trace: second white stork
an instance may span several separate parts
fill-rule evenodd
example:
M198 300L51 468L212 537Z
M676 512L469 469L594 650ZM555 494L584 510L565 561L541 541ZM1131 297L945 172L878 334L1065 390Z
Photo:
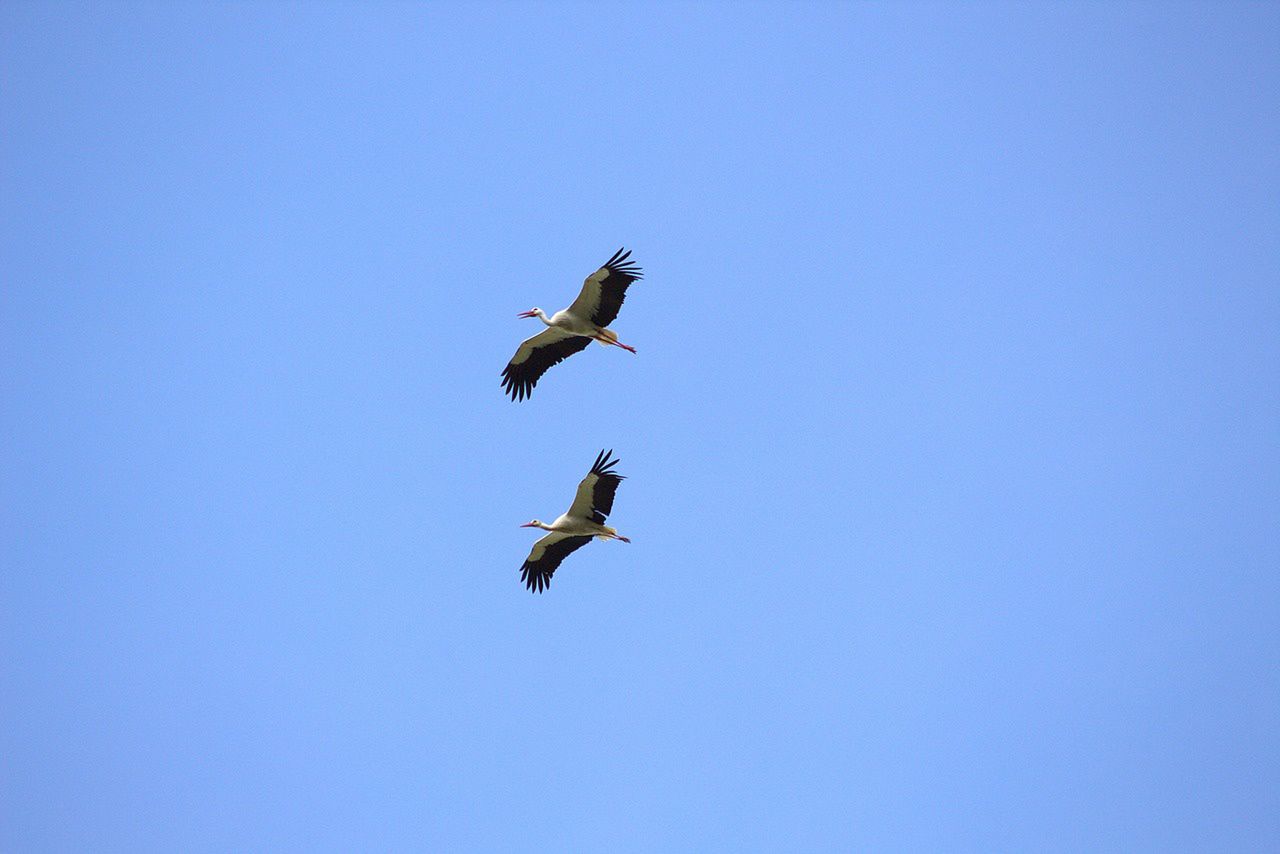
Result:
M522 318L538 317L548 328L523 342L502 373L502 385L514 402L530 396L540 377L551 367L587 347L593 339L605 346L618 346L634 354L634 348L619 341L617 334L607 328L617 317L629 286L642 277L641 269L633 262L628 261L631 252L620 249L612 258L585 280L579 295L570 306L548 317L542 309L537 307L517 315Z
M571 507L550 525L535 519L520 526L540 528L551 533L537 541L521 569L521 579L531 591L540 593L549 586L553 574L565 557L590 542L593 537L605 540L616 539L630 544L629 539L604 523L612 508L617 487L624 478L612 470L619 460L610 458L613 452L601 451L587 476L581 481Z

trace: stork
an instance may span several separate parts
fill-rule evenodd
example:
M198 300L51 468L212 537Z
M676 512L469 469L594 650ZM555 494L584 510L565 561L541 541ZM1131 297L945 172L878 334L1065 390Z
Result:
M514 402L529 397L535 384L549 368L587 347L592 339L605 346L617 346L635 354L634 348L619 341L617 334L606 327L617 318L628 287L643 276L640 268L627 260L631 252L619 249L608 262L585 279L580 293L571 305L549 317L538 307L519 314L521 318L538 317L548 328L523 342L502 373L502 385Z
M531 591L540 593L549 586L553 574L565 557L590 542L593 537L603 540L618 540L630 544L630 539L621 535L613 528L603 524L612 507L618 485L625 478L612 471L618 460L610 458L613 452L601 451L587 476L582 479L570 508L552 523L547 524L535 519L519 527L536 527L551 533L536 541L521 569L521 579Z

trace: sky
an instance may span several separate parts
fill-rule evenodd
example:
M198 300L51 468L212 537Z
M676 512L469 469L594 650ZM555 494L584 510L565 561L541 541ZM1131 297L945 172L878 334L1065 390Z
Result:
M1257 851L1280 839L1280 6L1263 3L424 4L7 2L0 12L0 849L13 852L558 850ZM568 306L583 278L624 245L645 271L613 327L639 354L593 347L549 372L526 403L503 397L499 370L539 324L516 313ZM601 448L622 458L612 523L634 543L593 543L567 559L541 597L517 580L535 533L517 525L560 513Z

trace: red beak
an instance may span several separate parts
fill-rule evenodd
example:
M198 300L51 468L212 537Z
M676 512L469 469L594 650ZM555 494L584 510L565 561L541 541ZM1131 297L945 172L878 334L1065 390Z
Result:
M537 527L531 523L526 523L519 526L520 527Z
M536 316L534 311L526 311L518 314L517 317L520 318L528 318Z

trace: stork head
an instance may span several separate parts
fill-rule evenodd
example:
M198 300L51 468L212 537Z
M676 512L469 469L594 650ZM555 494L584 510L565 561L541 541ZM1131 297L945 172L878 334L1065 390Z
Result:
M544 312L541 308L535 307L528 311L522 312L517 315L520 318L529 318L539 316L544 316Z
M544 526L542 522L536 519L534 519L529 522L519 526L521 527L532 527L541 528Z

